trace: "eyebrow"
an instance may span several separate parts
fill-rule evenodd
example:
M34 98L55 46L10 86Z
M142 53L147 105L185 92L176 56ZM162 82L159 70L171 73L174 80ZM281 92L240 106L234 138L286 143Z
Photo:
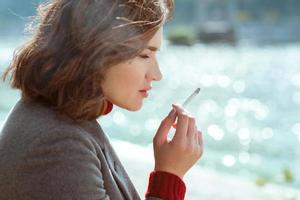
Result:
M161 50L158 48L153 46L149 46L145 49L148 49L155 52Z

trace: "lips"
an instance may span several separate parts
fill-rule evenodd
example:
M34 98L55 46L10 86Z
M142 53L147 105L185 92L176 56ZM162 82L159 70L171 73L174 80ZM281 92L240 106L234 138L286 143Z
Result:
M152 87L150 87L146 88L138 91L144 92L148 92L147 91L151 90Z
M139 91L143 97L148 97L149 96L148 92L144 90L145 91L142 90L140 91Z
M141 90L139 90L139 93L140 91L143 96L144 97L148 97L149 94L148 93L149 90L151 90L151 87L146 88Z

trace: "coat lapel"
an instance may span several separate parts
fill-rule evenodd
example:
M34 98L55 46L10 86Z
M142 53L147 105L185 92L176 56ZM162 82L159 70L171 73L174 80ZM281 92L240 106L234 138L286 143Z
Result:
M124 177L125 172L126 173L118 162L112 154L111 150L109 146L105 145L104 155L105 155L107 162L111 171L112 175L118 186L124 197L124 199L129 200L136 200L140 199L136 193L133 193L128 190L129 187L133 187L130 182L126 181L126 178L128 177Z
M96 120L95 122L94 120L93 125L89 125L87 130L88 132L96 134L99 139L96 141L98 141L109 168L114 179L119 188L121 193L122 193L125 200L140 200L138 193L135 188L122 165L119 159L109 141L109 140ZM84 127L87 128L87 126Z

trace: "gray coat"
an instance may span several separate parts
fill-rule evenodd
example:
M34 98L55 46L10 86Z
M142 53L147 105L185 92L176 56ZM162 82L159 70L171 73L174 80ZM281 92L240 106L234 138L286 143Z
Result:
M10 112L0 133L0 200L110 200L139 200L140 198L135 188L119 160L106 136L96 120L78 123L74 123L69 119L58 117L52 110L47 107L37 103L28 103L20 100ZM147 198L147 200L158 200L158 198Z

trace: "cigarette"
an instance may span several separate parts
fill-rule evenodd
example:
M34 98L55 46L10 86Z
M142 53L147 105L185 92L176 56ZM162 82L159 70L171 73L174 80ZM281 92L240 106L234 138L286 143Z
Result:
M199 95L200 89L201 88L197 88L184 102L182 105L182 107L185 107L191 102L192 98L193 100L198 93Z

